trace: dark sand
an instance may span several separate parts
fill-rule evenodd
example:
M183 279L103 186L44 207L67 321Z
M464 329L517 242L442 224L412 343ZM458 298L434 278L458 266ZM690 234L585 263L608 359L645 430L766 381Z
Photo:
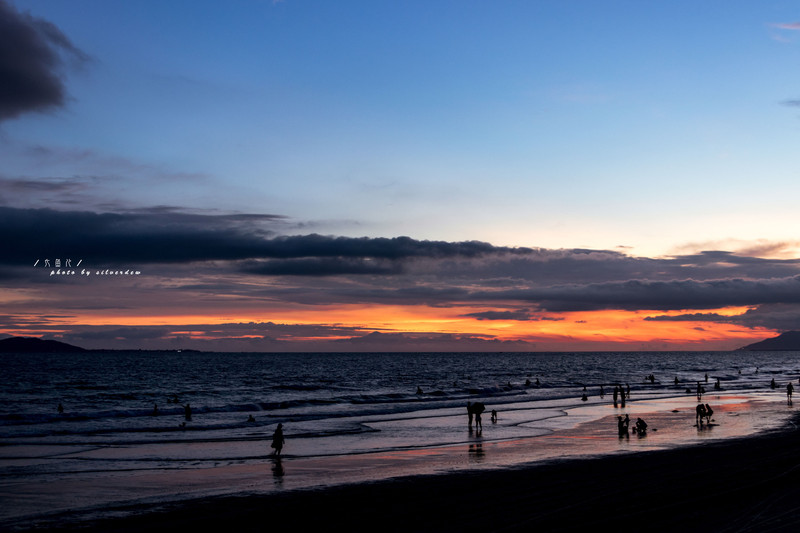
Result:
M306 531L310 530L391 531L605 531L611 529L657 531L800 531L800 433L797 416L783 430L768 432L759 436L707 443L678 449L615 455L599 458L565 460L506 470L495 470L409 478L259 496L212 498L150 508L136 508L134 516L86 522L85 516L65 514L39 523L44 529L115 532L132 531Z

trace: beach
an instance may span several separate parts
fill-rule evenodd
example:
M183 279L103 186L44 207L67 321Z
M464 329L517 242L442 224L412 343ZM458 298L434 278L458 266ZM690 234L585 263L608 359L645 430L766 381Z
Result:
M686 514L682 528L712 529L751 500L765 507L790 506L793 487L796 410L786 399L785 384L798 377L797 355L722 353L548 354L508 354L486 358L480 354L304 355L187 354L183 355L96 353L67 361L54 356L5 357L7 383L0 412L0 530L73 529L134 531L208 524L240 530L343 523L360 530L445 531L523 529L534 521L555 529L581 523L618 523L626 528L647 518L650 529ZM647 433L618 436L618 416L647 421ZM696 424L697 384L705 389L701 401L714 407L711 423ZM468 425L467 402L486 403L481 429ZM279 422L287 438L280 460L272 455L270 441ZM611 383L631 383L630 397L615 404ZM658 379L642 379L656 367ZM753 507L746 516L764 518ZM192 404L192 417L187 419L184 406ZM580 380L564 374L570 367Z
M158 531L193 529L252 531L346 527L358 531L568 531L583 527L612 528L644 527L651 531L789 531L800 525L800 419L794 413L777 426L747 437L715 438L709 434L742 416L741 403L736 409L716 414L719 426L692 429L697 438L676 448L643 445L659 432L620 439L614 435L613 415L550 435L550 439L503 442L392 454L367 454L313 461L301 458L266 458L256 466L242 466L237 474L225 469L191 471L210 486L231 483L237 492L182 499L158 497L125 503L92 506L5 523L5 530ZM292 479L315 467L349 475L355 481L292 490ZM497 468L498 463L534 445L542 455L549 445L566 453L528 462ZM670 416L692 427L688 410L649 420L664 430ZM187 488L190 478L177 471L167 486ZM613 454L595 444L595 430L603 432L602 441L618 446ZM130 483L118 480L107 481L110 490ZM464 461L465 468L442 468L449 462ZM761 409L787 409L777 404L757 406ZM47 494L38 494L37 499L45 506ZM280 490L263 490L265 482ZM402 475L412 471L439 473ZM96 495L101 488L94 484L92 489ZM439 470L423 467L438 464Z
M474 471L446 475L424 476L259 496L208 498L152 508L125 509L128 516L88 522L69 522L77 516L64 515L55 522L42 522L38 526L66 530L126 532L130 531L226 530L236 531L297 530L344 528L354 531L568 531L580 528L642 528L652 531L793 531L800 523L800 436L796 417L784 427L758 436L702 444L692 447L595 458L560 460L508 470Z

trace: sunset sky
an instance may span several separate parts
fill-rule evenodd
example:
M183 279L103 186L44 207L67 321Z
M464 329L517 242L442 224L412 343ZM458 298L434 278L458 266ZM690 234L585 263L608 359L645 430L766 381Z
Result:
M800 5L787 1L525 1L135 0L0 0L0 334L51 338L90 348L187 348L233 351L493 351L733 349L800 326Z

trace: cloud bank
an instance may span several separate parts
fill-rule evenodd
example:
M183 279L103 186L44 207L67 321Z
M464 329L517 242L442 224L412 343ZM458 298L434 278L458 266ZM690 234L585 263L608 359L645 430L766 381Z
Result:
M4 81L0 86L0 121L7 120L28 112L44 111L63 106L66 99L66 90L62 78L62 73L66 62L85 63L89 57L79 49L53 24L45 20L18 11L6 1L0 0L0 78Z

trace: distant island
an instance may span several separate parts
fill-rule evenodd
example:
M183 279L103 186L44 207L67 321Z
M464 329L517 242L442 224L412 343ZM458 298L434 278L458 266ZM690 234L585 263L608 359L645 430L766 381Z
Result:
M131 352L154 353L168 352L171 353L203 353L201 350L192 349L87 349L62 342L53 340L45 340L34 337L8 337L10 338L0 339L0 353L79 353L102 352Z
M740 348L740 350L751 351L800 351L800 331L789 331L783 333L776 337L757 342Z
M84 348L53 340L45 340L33 337L12 337L0 340L0 353L68 353L87 352Z

